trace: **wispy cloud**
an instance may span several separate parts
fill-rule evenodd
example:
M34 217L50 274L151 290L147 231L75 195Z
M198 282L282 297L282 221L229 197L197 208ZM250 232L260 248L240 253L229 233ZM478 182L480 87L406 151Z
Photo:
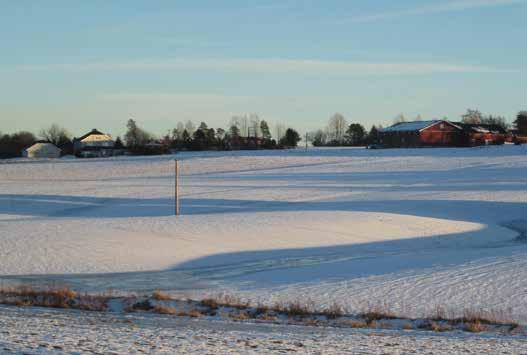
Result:
M215 105L221 105L238 103L250 100L255 98L251 96L235 95L228 95L212 93L191 93L169 92L116 92L101 95L99 98L105 101L123 101L146 102L168 102L173 104L175 102L182 102L188 105L198 104L204 102Z
M341 22L372 22L395 18L407 16L418 15L435 14L440 13L461 11L480 8L493 7L520 4L526 4L527 0L455 0L457 1L452 1L421 5L416 7L403 9L356 16L347 19Z
M126 71L135 72L146 71L171 72L188 71L238 73L263 74L286 74L309 75L342 76L376 76L399 75L418 75L440 73L471 73L512 72L511 70L502 69L483 66L446 63L404 62L391 63L343 61L300 59L175 59L173 60L151 61L113 62L101 62L70 64L36 65L22 66L16 67L20 70L58 70L79 72L92 71Z

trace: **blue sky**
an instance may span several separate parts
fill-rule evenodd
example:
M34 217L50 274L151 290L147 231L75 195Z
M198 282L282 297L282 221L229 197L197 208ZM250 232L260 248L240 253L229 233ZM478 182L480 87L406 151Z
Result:
M123 134L127 118L134 118L142 127L162 135L181 121L205 121L214 127L226 126L232 115L255 113L272 123L282 122L301 131L322 127L333 113L340 112L351 122L388 125L399 112L410 118L419 114L424 118L448 117L455 120L468 108L477 108L485 113L500 114L512 121L516 113L527 108L526 86L527 80L527 27L525 20L527 0L407 0L300 1L284 0L254 1L91 1L57 0L43 1L0 1L0 131L38 130L55 122L64 126L77 136L94 127L116 135Z

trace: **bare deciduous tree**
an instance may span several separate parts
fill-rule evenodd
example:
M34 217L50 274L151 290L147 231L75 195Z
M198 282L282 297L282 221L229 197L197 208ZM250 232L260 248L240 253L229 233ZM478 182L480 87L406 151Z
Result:
M462 115L462 121L463 123L472 124L481 124L482 122L482 117L483 119L482 113L478 110L467 109L466 113Z
M48 129L42 129L39 133L39 135L42 139L59 146L69 141L71 137L70 133L65 129L56 124L52 124Z
M249 135L253 137L259 137L261 136L260 125L260 119L258 115L254 113L250 115L249 120Z
M237 127L239 131L239 135L242 137L248 137L248 130L249 126L248 119L247 115L243 115L241 116L233 116L231 119L230 125L228 126L235 126Z
M347 122L343 115L339 113L335 113L329 120L328 127L328 133L332 140L334 140L340 143L344 141L344 138L347 127Z
M284 124L280 123L277 123L275 126L275 137L277 141L278 141L284 137L286 129Z
M405 117L402 113L398 115L394 118L393 123L396 124L406 122L406 118Z
M185 129L189 135L191 135L196 131L194 123L192 121L188 120L185 125Z

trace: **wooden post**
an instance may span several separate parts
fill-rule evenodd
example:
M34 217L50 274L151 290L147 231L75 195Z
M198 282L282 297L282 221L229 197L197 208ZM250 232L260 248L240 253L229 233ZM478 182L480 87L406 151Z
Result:
M308 134L306 131L305 140L305 147L307 151L308 148Z
M180 215L179 195L179 172L178 161L176 158L175 163L175 182L174 186L175 188L174 193L175 201L174 199L175 207L175 215L178 216Z

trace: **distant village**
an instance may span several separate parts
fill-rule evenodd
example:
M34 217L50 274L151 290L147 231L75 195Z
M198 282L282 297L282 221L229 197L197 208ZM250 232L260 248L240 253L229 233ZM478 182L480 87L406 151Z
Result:
M283 149L296 147L302 139L296 130L279 125L273 138L266 120L260 120L256 115L233 117L228 130L210 128L203 121L196 129L191 122L181 123L164 137L156 138L138 126L134 120L128 120L124 142L119 136L115 139L109 134L95 128L81 136L71 138L66 130L56 125L40 132L38 140L31 132L22 132L0 135L0 158L24 157L29 158L58 158L62 156L74 156L80 158L96 158L126 155L149 155L168 154L186 150L232 150L255 149ZM410 121L401 116L397 117L393 125L385 128L375 125L367 132L363 126L357 123L348 124L345 118L340 114L332 115L326 128L305 134L303 138L305 144L309 143L313 146L363 146L374 149L384 148L469 147L488 145L499 145L507 143L520 144L527 143L527 111L519 112L512 126L499 116L485 116L476 110L469 110L458 122L445 119L424 120L420 118Z

